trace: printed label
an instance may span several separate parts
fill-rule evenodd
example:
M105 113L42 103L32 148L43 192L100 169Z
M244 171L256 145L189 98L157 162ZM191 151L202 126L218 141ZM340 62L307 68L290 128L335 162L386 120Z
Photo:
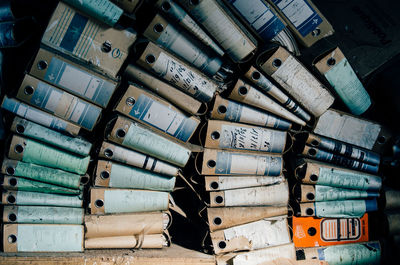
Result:
M286 206L288 202L289 198L289 192L287 183L279 183L281 184L260 187L248 188L236 189L228 190L224 191L225 206L258 206L262 205L275 206Z
M348 188L354 189L365 190L378 190L381 188L382 182L381 178L376 176L372 176L364 174L354 171L353 172L347 171L342 171L334 168L320 167L319 172L318 184L323 185Z
M264 1L258 0L229 0L229 2L243 17L260 36L262 38L267 41L271 40L273 38L281 31L286 27L282 22L270 9Z
M140 212L163 211L168 210L169 194L166 192L151 191L133 190L128 190L108 189L104 191L104 211L106 214L113 213L127 213Z
M18 224L17 229L18 233L17 238L17 248L19 252L69 252L67 251L83 252L84 228L82 225L40 225L22 224Z
M246 155L238 153L218 152L217 157L215 173L222 174L247 175L245 174L254 175L279 176L282 169L282 157L268 156Z
M349 264L349 265L362 264L376 265L380 264L380 260L381 252L380 246L378 242L370 242L372 243L354 244L350 244L333 246L325 248L320 248L317 250L319 255L319 260L326 260L330 264L336 264L340 265Z
M302 0L272 0L275 5L280 9L287 18L296 28L303 37L307 35L312 31L319 25L322 23L322 19L312 8L306 1Z
M237 103L232 101L229 101L226 114L225 116L225 120L236 122L253 124L258 125L284 130L288 130L292 124L275 116L271 115L267 113L263 113L252 108Z
M109 184L110 187L119 188L127 188L142 189L164 191L172 191L174 187L175 183L175 179L173 176L172 178L163 176L146 171L138 168L128 167L114 163L113 162L111 169L110 179Z
M381 126L372 122L360 119L346 115L342 115L339 113L331 110L327 110L323 115L319 117L318 121L314 130L315 133L341 141L365 148L372 149L377 139L381 129Z
M115 89L115 85L108 81L99 78L77 67L71 65L57 58L53 57L43 78L50 83L58 86L77 95L87 99L92 102L101 106L106 107Z
M39 82L36 88L34 93L31 98L30 103L40 108L48 110L56 115L73 122L88 130L92 130L97 121L99 117L101 112L101 108L90 104L68 94L62 91L43 82ZM61 105L63 108L59 109Z
M291 242L286 218L276 219L270 220L264 220L251 223L230 228L224 230L225 240L228 241L240 238L241 237L246 238L251 244L251 249L259 249L268 247L278 245L286 244Z
M242 60L255 49L254 45L237 27L227 16L214 1L204 0L199 3L195 8L191 10L191 15L201 23L226 51L236 61Z
M67 127L67 123L60 119L44 112L31 107L23 103L16 100L5 97L3 103L1 107L19 116L35 122L42 125L56 130L65 132Z
M135 118L153 126L170 135L176 138L185 142L189 140L190 137L196 129L198 124L195 120L188 118L172 109L158 102L147 96L142 94L139 97L135 103L129 114L130 115Z
M349 63L345 57L340 62L335 65L327 72L324 75L343 101L353 114L358 115L362 114L369 108L371 104L371 100L369 95L356 75L354 71Z
M205 102L209 102L212 98L216 90L216 86L209 81L198 74L192 71L185 66L174 60L164 53L162 51L159 55L157 60L154 64L152 69L158 74L166 80L172 84L181 88L188 93L192 95L199 100Z
M279 131L273 131L264 129L243 127L227 125L221 125L221 138L219 142L219 147L224 148L241 149L262 151L275 153L279 153L283 152L284 147L286 139L286 133Z
M132 124L129 129L123 141L123 145L127 146L139 151L153 156L181 167L185 166L188 160L191 153L189 150L163 137L149 131L141 127L136 124Z
M361 222L359 218L341 218L339 219L323 219L321 222L321 239L324 241L355 241L361 237Z

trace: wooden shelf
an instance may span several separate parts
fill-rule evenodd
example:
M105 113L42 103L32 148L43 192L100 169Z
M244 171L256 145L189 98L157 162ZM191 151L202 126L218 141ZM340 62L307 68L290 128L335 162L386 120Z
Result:
M131 265L183 265L187 264L192 265L215 265L215 260L214 256L187 249L177 245L170 246L172 247L160 249L122 250L87 250L83 253L0 253L0 264L5 265L19 265L23 264L36 265L47 265L54 264L73 265L77 264L94 265L106 265L110 264Z

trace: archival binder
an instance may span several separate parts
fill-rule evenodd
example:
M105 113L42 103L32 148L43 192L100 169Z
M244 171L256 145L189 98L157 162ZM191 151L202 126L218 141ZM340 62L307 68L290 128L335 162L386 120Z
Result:
M344 244L363 242L367 242L369 239L369 234L368 213L361 217L341 218L327 218L305 217L299 217L293 216L293 241L296 247L307 247L326 246Z
M10 147L8 153L8 157L11 159L17 160L28 163L31 163L48 167L56 168L78 174L82 175L86 173L90 160L90 156L83 157L77 156L71 154L56 148L49 146L43 144L33 140L14 135L11 140Z
M84 248L83 246L84 242L84 229L82 225L60 224L5 224L3 227L3 246L4 252L83 252Z
M137 33L132 28L126 29L115 29L90 18L73 8L61 2L60 2L53 14L42 38L42 43L52 48L68 55L78 60L83 64L95 70L112 78L116 78L121 67L128 55L129 48L135 41L137 37Z
M211 232L253 222L267 218L276 216L287 215L288 211L287 206L258 206L254 207L229 207L207 208L207 216L209 227Z
M275 115L252 107L248 105L242 104L231 100L225 99L216 94L214 102L213 108L211 112L211 118L213 119L244 123L283 130L289 130L292 126L290 122L279 117Z
M321 84L319 80L314 77L300 62L283 47L270 49L265 55L268 59L259 58L258 66L268 75L272 77L279 85L309 112L316 117L320 116L334 103L334 98L328 90Z
M360 115L366 111L371 105L371 99L368 93L354 71L347 59L338 47L316 58L313 64L323 77L324 76L351 112L355 115Z
M99 107L94 105L64 91L39 80L31 76L26 75L18 91L17 98L42 110L73 123L90 131L92 131L100 118L102 109Z
M233 150L239 150L263 152L274 153L282 153L285 149L287 138L287 132L264 128L246 125L238 123L234 123L216 120L209 120L207 123L207 127L205 145L206 148Z
M317 120L313 130L313 133L334 139L370 150L381 154L385 147L392 137L391 133L386 128L375 122L364 119L333 109L329 109Z
M86 184L89 180L87 176L83 176L65 171L61 170L19 161L11 160L4 158L1 169L1 173L13 176L22 177L46 183L48 183L64 187L75 189L79 189L82 184Z
M175 185L175 177L165 176L148 171L138 168L127 166L125 165L104 160L98 160L96 170L94 184L96 186L114 188L126 188L150 190L166 191L171 192Z
M186 94L178 89L159 79L153 75L139 67L133 64L129 64L126 68L124 73L130 82L137 81L145 86L145 87L161 96L163 98L167 100L179 108L193 115L199 114L199 111L202 105L201 102Z
M230 99L238 101L261 109L272 113L278 116L296 123L303 126L307 124L304 121L295 115L284 108L269 97L258 90L254 87L243 81L243 80L239 79L236 84L229 96Z
M37 78L60 88L66 91L104 108L108 105L110 99L115 90L118 83L101 75L94 72L87 68L75 63L69 59L42 47L39 50L29 72L29 74Z
M207 191L211 191L224 190L245 188L272 185L281 183L285 181L285 177L283 176L274 177L270 176L205 176L205 188Z
M182 5L195 20L200 23L234 61L237 62L243 60L256 50L257 46L257 42L254 38L234 17L220 1L212 0L202 0L194 2L189 0L178 0Z
M37 123L44 126L67 134L77 136L80 130L80 127L74 124L67 121L61 119L55 116L30 106L13 98L9 98L5 96L2 103L1 108L5 109L5 110L9 111L18 116Z
M283 206L288 204L289 200L289 190L287 182L283 182L283 183L267 186L256 187L237 189L210 192L210 207L221 207L244 206Z
M381 177L357 171L339 167L332 165L307 159L302 159L297 161L297 165L295 171L295 176L305 184L310 184L332 186L334 187L363 190L380 190L382 185L382 181Z
M286 21L289 27L298 39L305 47L309 47L319 40L333 34L334 32L333 28L327 20L310 0L292 0L288 1L276 0L268 0L279 13Z
M210 149L204 149L201 173L203 175L248 175L271 176L278 176L282 174L283 162L282 156L270 154L264 154L227 151Z
M99 158L105 158L128 165L133 166L147 170L152 172L170 176L177 176L179 172L179 168L144 154L104 141L101 147L99 154Z
M18 223L41 224L83 224L84 220L84 209L82 208L61 207L47 206L4 206L3 215L3 223Z
M286 244L291 242L288 224L286 216L282 216L278 217L273 217L250 223L225 229L219 231L211 232L210 235L213 245L215 254L219 254L228 252L246 250L254 250L279 245Z
M191 154L190 150L184 146L162 136L139 124L119 115L111 131L108 135L108 140L132 149L152 156L164 161L171 163L180 167L184 167L188 161Z
M85 239L85 249L112 249L119 248L117 249L124 248L130 249L139 248L161 248L168 245L168 241L163 234L154 234L150 235L143 235L131 236L133 235L125 236L105 237L101 237L91 238Z
M90 193L90 208L91 214L104 214L127 213L141 212L164 211L168 210L169 202L169 193L165 192L144 190L124 189L94 188L91 188Z
M115 109L118 112L130 118L153 127L165 134L176 139L186 142L190 139L200 123L200 119L194 116L187 116L167 101L147 91L135 84L131 84L128 88L124 95L123 95Z
M14 132L22 135L57 147L82 156L88 156L93 144L83 139L78 137L71 137L45 127L30 121L21 118L17 116L14 119L10 129Z
M132 213L122 214L100 215L85 215L85 238L113 237L118 236L138 235L145 234L147 235L152 234L162 234L167 225L171 222L170 218L166 213L160 212L149 212L145 213Z

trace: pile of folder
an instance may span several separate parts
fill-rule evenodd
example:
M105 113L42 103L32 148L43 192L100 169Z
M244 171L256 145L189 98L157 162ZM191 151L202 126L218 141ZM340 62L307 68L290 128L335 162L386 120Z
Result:
M391 134L384 126L357 116L371 109L371 99L340 48L327 51L315 59L312 70L298 59L300 52L297 41L306 49L319 40L333 34L332 26L310 0L209 0L85 1L65 0L59 2L48 23L39 48L28 67L15 94L4 97L1 107L16 115L12 124L8 152L2 166L4 215L4 250L8 252L67 251L112 248L162 248L172 243L168 230L172 220L169 210L178 205L192 206L191 202L173 195L177 180L187 185L207 207L200 212L208 228L207 240L219 264L321 264L339 265L350 264L349 258L356 257L358 264L378 264L381 256L380 243L370 235L370 213L386 207L385 218L390 234L400 234L397 214L399 193L385 188L380 173L381 156L390 142ZM351 114L331 108L336 98L340 99ZM191 181L194 174L200 178L202 185ZM83 187L89 181L91 185L88 195Z
M2 180L3 228L3 246L5 252L37 252L60 251L83 251L84 229L83 225L84 215L83 201L84 185L90 180L86 174L90 160L89 154L92 144L81 138L68 136L30 121L15 116L11 128L12 134L9 138L7 157L3 159L1 171Z

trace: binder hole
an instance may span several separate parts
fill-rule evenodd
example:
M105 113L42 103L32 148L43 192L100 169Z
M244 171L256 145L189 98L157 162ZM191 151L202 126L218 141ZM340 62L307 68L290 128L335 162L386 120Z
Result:
M311 34L312 34L313 37L316 37L320 35L321 31L319 28L317 28L313 30Z
M16 170L12 167L7 167L6 169L6 173L9 175L14 175L15 171Z
M332 66L336 64L336 60L334 58L330 58L327 60L327 64L330 66Z
M164 1L161 6L162 10L168 12L171 8L171 6L169 2L165 1Z
M308 154L312 156L315 156L316 154L316 150L311 148L311 149L308 150Z
M220 137L220 133L217 131L215 131L211 133L211 138L214 140L218 140Z
M247 94L248 93L248 89L246 87L242 86L240 87L239 88L239 94L243 96Z
M17 219L17 217L15 213L10 213L8 216L8 220L11 222L15 222Z
M218 106L218 110L217 108L218 113L223 114L224 114L228 111L227 110L226 106L222 105Z
M383 136L379 136L377 140L379 144L382 144L386 142L386 138Z
M207 162L207 166L210 168L214 168L216 165L216 161L212 160L210 160Z
M307 232L310 236L312 236L316 235L317 232L315 228L314 227L310 227Z
M313 140L311 143L312 146L318 146L319 144L320 143L316 140Z
M126 135L125 131L122 129L118 129L116 133L117 137L120 138L124 138Z
M98 199L98 200L95 201L95 206L98 208L100 208L104 206L104 204L103 200Z
M14 195L10 194L7 196L7 202L11 204L15 203L16 199Z
M27 85L24 89L24 94L28 95L32 95L34 92L34 87L29 85L28 87Z
M43 70L47 68L48 67L48 63L46 61L42 60L41 60L37 63L37 67L39 70Z
M10 178L8 182L9 182L9 185L14 187L17 186L17 179L15 178Z
M100 174L101 178L104 179L108 179L110 176L109 172L105 171L102 171Z
M23 152L24 150L23 146L19 144L18 143L15 147L15 152L19 154Z
M104 53L108 53L112 50L112 46L110 41L106 40L108 41L105 41L102 45L101 49Z
M25 127L21 124L17 124L16 127L16 132L22 134L24 133L25 129Z
M218 182L213 181L213 182L210 183L210 187L213 189L218 189L219 187L219 186Z
M81 176L80 182L81 184L85 184L88 183L89 179L88 177L84 176L82 178Z
M213 221L214 224L217 225L221 225L222 223L222 219L219 217L215 217Z
M316 182L318 180L318 176L314 174L313 173L310 177L310 180L314 182Z
M306 214L310 216L314 214L314 210L311 208L307 208L306 210Z
M17 237L13 234L12 234L8 236L8 242L12 244L16 243L17 239Z
M113 151L111 149L107 148L106 150L105 148L104 154L107 158L111 158L113 155Z
M307 193L306 197L307 197L308 200L314 200L315 199L315 195L312 193Z
M222 241L221 240L218 244L218 246L221 250L222 249L226 248L226 242Z
M199 0L190 0L190 4L193 5L198 5L199 4Z
M149 64L153 64L154 63L156 59L154 55L150 54L146 56L146 62Z
M282 61L279 59L274 59L272 63L273 66L277 68L278 68L282 65Z
M136 101L135 98L131 97L128 97L126 100L126 104L129 106L133 106L134 105Z
M222 196L219 195L215 197L215 201L218 205L219 204L223 203L224 200Z
M153 28L154 32L159 33L160 33L164 30L164 26L161 24L159 23L155 25L154 26Z
M261 74L259 72L255 71L252 73L252 76L253 80L259 80L261 76Z

